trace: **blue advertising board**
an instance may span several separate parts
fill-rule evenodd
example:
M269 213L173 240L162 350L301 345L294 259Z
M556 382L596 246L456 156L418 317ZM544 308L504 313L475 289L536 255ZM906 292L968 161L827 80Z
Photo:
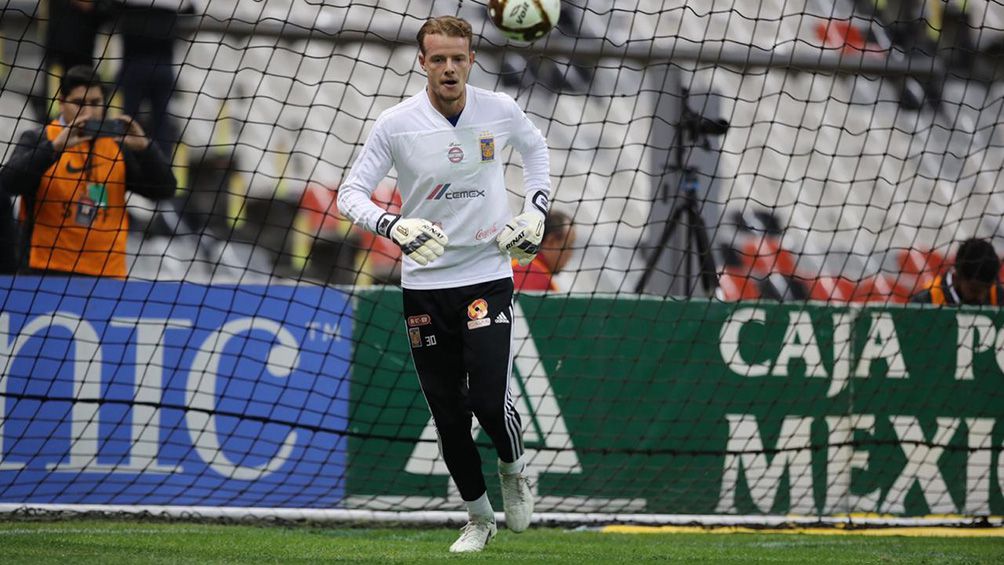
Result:
M343 498L352 328L351 300L340 290L316 286L270 285L202 285L179 282L144 282L68 277L20 277L0 279L0 502L331 508Z

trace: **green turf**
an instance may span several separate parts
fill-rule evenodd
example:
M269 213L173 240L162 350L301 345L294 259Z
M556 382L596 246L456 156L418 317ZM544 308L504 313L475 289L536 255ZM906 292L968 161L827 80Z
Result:
M648 535L603 534L597 532L539 528L517 535L503 530L481 555L450 555L446 550L458 532L453 529L379 529L308 526L260 526L101 520L29 521L0 521L0 563L66 563L77 564L140 563L321 563L325 562L438 563L448 560L487 563L573 563L578 564L676 561L682 563L793 563L818 565L830 563L910 563L1004 563L1004 538L927 538L784 535L758 534L670 534Z

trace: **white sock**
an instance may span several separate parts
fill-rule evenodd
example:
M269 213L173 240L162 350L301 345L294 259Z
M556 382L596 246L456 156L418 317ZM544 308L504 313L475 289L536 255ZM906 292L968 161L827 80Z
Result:
M464 501L471 519L494 521L494 513L486 491L477 499L473 501Z
M520 473L524 470L525 464L525 453L511 463L500 460L498 462L500 472L507 475Z

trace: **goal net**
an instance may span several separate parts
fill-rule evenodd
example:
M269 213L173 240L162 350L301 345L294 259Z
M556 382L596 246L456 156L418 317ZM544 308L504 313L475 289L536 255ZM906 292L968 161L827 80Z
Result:
M723 521L915 519L938 514L968 520L1004 515L1004 316L994 307L935 308L907 303L911 296L952 278L955 252L963 240L979 237L1002 249L1004 139L999 58L1004 49L1004 5L996 1L565 1L557 28L532 46L507 42L488 20L485 1L365 2L278 0L77 2L8 0L0 9L0 152L4 165L0 300L0 509L110 509L175 513L351 518L446 519L464 507L439 454L436 431L413 370L411 349L436 345L410 339L401 315L400 252L396 245L354 226L337 210L336 193L379 114L425 87L414 38L428 16L458 14L475 27L473 85L511 95L546 137L551 151L552 208L569 218L573 237L548 239L541 257L545 281L517 276L512 392L522 418L538 512L553 521ZM126 277L69 276L32 264L30 248L54 253L37 235L47 225L36 215L63 163L56 155L32 176L11 166L19 152L39 152L45 124L61 119L60 78L77 64L90 64L105 83L109 114L131 113L170 165L178 188L165 200L130 192L117 237L126 241ZM522 166L518 152L501 151L513 211L522 203ZM379 205L398 212L402 205L393 170L372 195ZM90 193L65 204L69 220L105 211ZM487 477L497 472L490 441L474 426ZM489 240L500 226L470 226ZM501 507L497 481L489 481L489 497Z

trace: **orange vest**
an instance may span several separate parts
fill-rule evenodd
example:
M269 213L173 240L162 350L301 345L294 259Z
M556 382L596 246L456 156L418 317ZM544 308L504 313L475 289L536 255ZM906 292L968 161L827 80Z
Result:
M23 221L30 212L33 219L28 266L33 269L70 272L96 276L125 277L128 218L125 207L126 167L119 143L109 138L102 137L67 148L44 174L33 203L33 210L28 211L23 199L20 213ZM63 128L57 121L46 127L47 138L52 141Z
M931 303L935 305L945 305L947 302L943 286L943 277L940 275L934 279L930 288L931 299ZM998 305L997 286L995 283L990 290L990 305Z

